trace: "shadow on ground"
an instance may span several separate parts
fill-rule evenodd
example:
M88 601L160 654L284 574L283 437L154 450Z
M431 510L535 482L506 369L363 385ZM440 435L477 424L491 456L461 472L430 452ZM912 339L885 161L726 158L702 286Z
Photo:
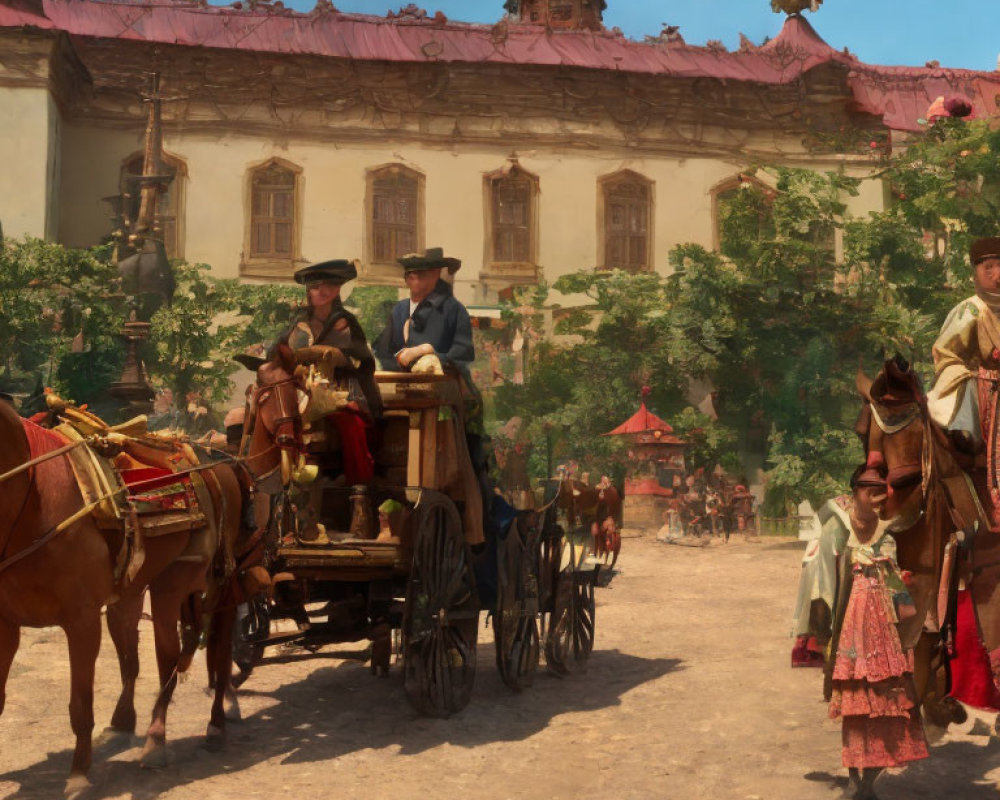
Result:
M947 786L947 796L964 800L997 800L998 790L995 780L988 778L988 774L1000 768L1000 740L991 737L985 746L966 741L953 741L931 748L929 758L912 764L898 774L883 774L876 783L876 790L879 800L942 800L942 786ZM804 776L805 780L821 783L840 791L847 788L846 769L844 775L833 775L827 772L811 772Z
M388 679L375 679L357 662L318 667L303 679L268 692L255 691L252 677L240 694L268 696L274 704L229 727L229 743L222 753L207 753L200 736L169 740L170 768L157 771L142 771L131 751L120 760L109 760L117 753L111 746L96 747L91 777L93 788L86 793L85 800L111 796L128 796L135 800L151 800L172 789L223 773L232 774L277 757L283 765L326 761L361 749L397 746L402 754L416 754L443 744L471 748L490 742L523 740L546 728L556 716L620 705L623 694L684 667L679 659L645 659L615 650L594 651L586 673L559 680L540 669L533 686L518 695L505 688L493 667L493 644L479 646L477 679L472 701L462 713L444 720L422 718L411 709L403 692L401 670L396 667ZM49 800L60 797L71 759L71 749L64 749L27 768L0 775L0 781L13 781L21 787L9 800ZM281 670L280 663L257 669ZM124 745L127 750L141 743L137 739Z

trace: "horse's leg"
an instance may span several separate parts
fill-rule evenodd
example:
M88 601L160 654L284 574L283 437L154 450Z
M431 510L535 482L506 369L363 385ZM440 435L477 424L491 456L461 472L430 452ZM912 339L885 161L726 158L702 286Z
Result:
M71 725L76 738L70 776L66 786L66 797L76 797L89 785L87 777L92 757L93 704L95 665L100 646L101 633L100 612L97 607L83 611L74 622L63 626L68 640L71 677L71 696L69 708Z
M213 615L207 650L207 661L210 674L210 681L214 687L214 699L211 712L211 716L206 733L206 747L211 750L221 749L225 741L225 730L226 722L225 703L226 697L231 691L232 655L232 638L235 619L235 606L218 611Z
M934 674L932 668L934 653L936 634L921 633L914 651L914 671L913 675L915 692L918 704L923 704L928 692L934 692L935 686Z
M181 604L198 584L202 585L206 566L198 562L177 562L150 585L150 595L156 653L160 684L160 691L154 705L151 722L140 762L143 766L152 767L166 766L166 720L168 707L177 683L177 672L181 651L181 644L178 632Z
M19 646L20 638L20 627L0 618L0 715L2 715L5 706L6 688L6 683L13 660Z
M136 715L134 703L135 687L140 667L138 649L139 642L138 625L142 610L143 592L136 595L127 594L116 603L107 608L106 617L107 627L117 652L122 683L122 690L111 720L110 731L133 734L136 728Z

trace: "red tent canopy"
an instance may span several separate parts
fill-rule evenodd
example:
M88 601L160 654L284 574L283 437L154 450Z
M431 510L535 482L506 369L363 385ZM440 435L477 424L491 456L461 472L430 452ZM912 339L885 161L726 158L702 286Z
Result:
M656 441L667 443L684 444L683 440L673 435L673 428L659 417L648 410L643 400L638 411L625 422L613 430L602 435L608 436L615 435L639 434L660 431L661 435Z

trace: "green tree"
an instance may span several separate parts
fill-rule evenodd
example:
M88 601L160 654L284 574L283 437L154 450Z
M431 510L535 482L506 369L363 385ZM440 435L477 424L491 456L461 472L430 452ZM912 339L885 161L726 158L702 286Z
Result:
M77 250L31 238L16 240L7 238L0 242L0 389L17 393L31 393L40 385L48 386L78 402L92 402L120 371L123 355L117 335L125 316L124 298L118 289L118 272L109 261L107 249Z

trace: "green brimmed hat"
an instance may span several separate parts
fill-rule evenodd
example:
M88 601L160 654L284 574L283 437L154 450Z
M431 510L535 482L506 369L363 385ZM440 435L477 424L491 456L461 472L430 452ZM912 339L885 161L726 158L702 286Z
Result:
M297 270L294 275L294 279L300 284L325 283L343 284L357 277L357 270L353 261L342 259L338 259L319 263Z
M444 256L443 248L439 247L425 249L423 254L414 253L406 255L398 259L398 263L404 268L404 273L414 271L422 271L432 269L446 269L452 274L456 273L461 267L461 260Z

